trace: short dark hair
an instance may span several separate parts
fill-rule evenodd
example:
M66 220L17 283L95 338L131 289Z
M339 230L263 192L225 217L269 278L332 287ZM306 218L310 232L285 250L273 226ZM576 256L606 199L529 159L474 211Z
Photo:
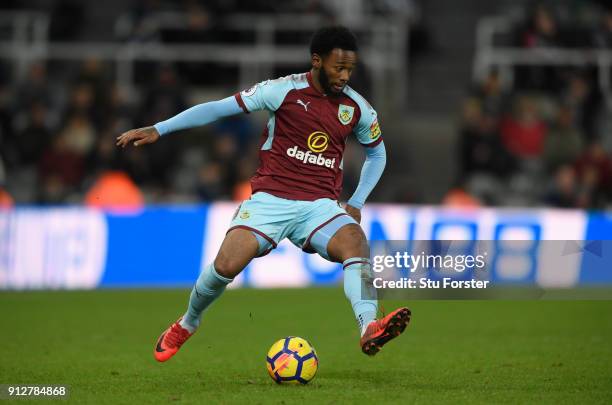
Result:
M330 53L333 49L338 48L343 50L358 51L357 41L355 36L347 27L340 26L323 27L315 32L311 40L310 49L311 55L316 53L321 56L325 56Z

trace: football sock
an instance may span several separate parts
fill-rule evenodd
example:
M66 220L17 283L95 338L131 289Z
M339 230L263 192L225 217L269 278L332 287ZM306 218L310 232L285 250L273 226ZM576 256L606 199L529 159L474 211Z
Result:
M202 312L214 302L223 292L228 284L233 280L222 276L217 273L212 262L201 272L192 290L187 311L180 322L180 325L192 333L197 329L200 323L200 319Z
M371 261L367 258L354 257L343 261L344 277L344 288L345 294L351 303L356 318L360 328L361 336L365 331L368 324L376 319L377 312L378 308L377 295L372 283Z

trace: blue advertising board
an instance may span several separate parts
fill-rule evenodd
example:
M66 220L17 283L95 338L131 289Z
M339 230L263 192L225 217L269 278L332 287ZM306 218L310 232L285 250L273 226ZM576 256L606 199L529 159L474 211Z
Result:
M105 212L82 207L20 208L0 212L0 289L85 289L111 287L167 287L191 285L201 269L215 257L237 203L216 203L208 205L148 207L142 210L129 212ZM490 241L491 253L489 258L490 280L500 283L515 283L554 287L612 283L612 215L603 212L592 213L576 210L530 209L499 209L487 208L465 211L449 210L431 206L381 205L373 204L363 209L362 226L371 241L405 241L407 250L414 248L413 241L459 240L464 241ZM267 256L253 261L233 283L231 287L291 287L339 283L342 277L341 265L328 262L316 255L308 255L285 241ZM474 244L466 244L466 249L473 249ZM512 241L524 241L518 245Z

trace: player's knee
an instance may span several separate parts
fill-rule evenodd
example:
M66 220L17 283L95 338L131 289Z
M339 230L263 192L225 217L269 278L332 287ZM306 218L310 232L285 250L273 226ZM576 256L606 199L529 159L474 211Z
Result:
M231 257L223 255L218 255L214 262L214 267L217 273L221 276L228 278L233 278L241 272L243 266L242 262L239 261Z

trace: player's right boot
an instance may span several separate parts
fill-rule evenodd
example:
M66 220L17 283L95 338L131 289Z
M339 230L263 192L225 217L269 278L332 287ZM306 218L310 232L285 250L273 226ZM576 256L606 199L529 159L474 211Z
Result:
M361 338L360 343L363 353L372 356L378 353L383 346L388 342L399 335L404 331L410 320L411 312L408 308L403 307L397 309L386 316L382 319L373 321L368 325L365 332Z
M160 362L164 362L168 360L177 353L180 348L193 334L179 324L182 318L180 318L162 333L157 342L154 352L155 359Z

